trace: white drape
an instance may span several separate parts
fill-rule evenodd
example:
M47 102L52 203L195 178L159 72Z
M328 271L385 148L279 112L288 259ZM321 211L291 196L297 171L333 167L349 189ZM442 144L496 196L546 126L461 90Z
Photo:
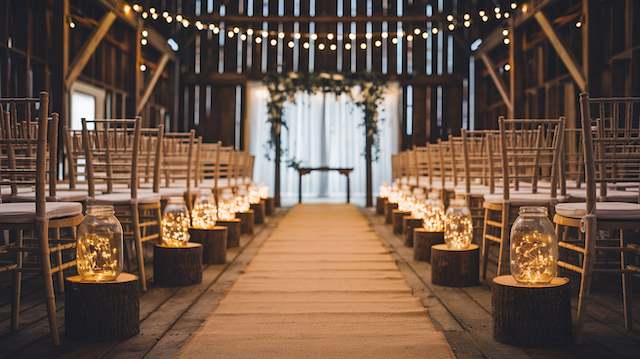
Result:
M282 157L299 159L304 167L354 167L351 177L351 193L353 203L363 204L366 193L366 184L365 161L363 156L365 140L362 111L356 106L348 95L297 93L295 103L287 102L284 107L283 118L289 127L282 132L282 145L286 154ZM265 158L265 151L270 151L272 157L273 150L266 148L270 127L267 121L267 111L266 106L269 96L267 88L261 83L254 82L247 85L248 149L256 156L254 178L255 182L267 184L273 193L274 185L274 163ZM398 151L399 125L401 114L401 91L397 83L389 83L379 112L380 157L373 165L373 184L375 192L381 183L390 179L391 173L390 155ZM303 199L308 200L320 199L331 201L342 201L346 196L346 183L344 177L335 172L315 172L303 178ZM290 204L297 200L298 186L298 173L283 163L281 173L283 204Z

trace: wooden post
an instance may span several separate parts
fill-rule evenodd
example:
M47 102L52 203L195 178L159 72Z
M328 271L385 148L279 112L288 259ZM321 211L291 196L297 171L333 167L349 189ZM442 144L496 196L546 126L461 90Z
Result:
M253 235L254 231L254 212L251 210L249 210L245 212L237 212L236 215L237 218L240 219L241 223L240 228L241 226L241 233L244 234Z
M203 252L203 245L196 243L187 243L186 247L170 247L159 244L154 245L154 283L159 286L165 286L169 287L178 286L186 286L201 283L203 266L202 264Z
M385 223L388 224L392 224L393 220L393 211L397 209L398 207L398 203L394 203L386 201L385 212Z
M107 282L90 282L82 281L79 275L66 278L65 283L65 333L71 339L84 341L123 340L139 334L139 299L138 280L137 276L126 273L121 273L116 280Z
M203 262L206 264L222 264L226 263L227 233L227 228L223 226L216 226L212 228L204 229L190 228L189 232L192 242L202 244L203 248Z
M414 228L422 227L423 223L423 219L419 218L409 217L403 217L403 228L402 230L405 235L405 246L409 247L413 247L414 243Z
M274 195L275 206L280 208L281 204L281 180L280 176L281 168L281 125L279 119L273 126L272 131L274 131L275 149L275 171L274 178L275 182Z
M570 286L568 278L555 278L550 284L536 285L519 284L510 274L493 278L492 289L492 308L494 327L494 339L499 342L511 345L546 348L550 346L567 344L571 341L572 333L572 328L570 298Z
M412 213L406 211L402 211L398 209L392 211L392 223L393 233L399 235L401 235L403 230L403 220L405 216L410 216L411 214Z
M235 218L228 220L220 220L216 221L216 225L223 226L227 228L227 248L234 248L240 246L240 241L241 229L240 227L241 223L240 219Z
M254 223L257 224L264 224L266 216L266 209L265 202L261 200L260 202L251 204L251 209L254 213Z
M432 284L453 287L464 287L477 285L479 281L479 246L474 244L465 249L451 249L445 244L439 244L431 247L432 280Z
M366 173L366 207L373 207L373 195L372 172L372 168L373 156L372 152L373 142L373 136L369 134L369 126L365 126L365 151Z
M422 261L431 262L431 247L437 244L444 244L444 232L430 232L423 228L414 228L414 240L413 244L414 252L414 261Z

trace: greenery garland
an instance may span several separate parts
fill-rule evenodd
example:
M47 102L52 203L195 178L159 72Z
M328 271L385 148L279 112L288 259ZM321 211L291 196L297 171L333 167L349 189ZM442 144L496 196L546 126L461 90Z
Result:
M281 127L288 128L282 116L285 102L295 102L295 94L302 91L309 93L333 93L337 96L347 94L354 100L354 104L362 110L364 116L362 125L365 129L366 136L370 138L373 148L373 161L377 161L380 151L378 123L378 108L382 101L386 84L381 76L371 73L336 74L320 73L297 73L291 72L284 76L273 74L268 75L264 81L267 86L270 96L267 105L267 122L271 125L270 138L267 143L266 158L270 159L270 150L275 147L278 132ZM299 168L301 162L290 156L287 162L288 167ZM360 96L356 99L353 95L351 89L358 86L361 88Z

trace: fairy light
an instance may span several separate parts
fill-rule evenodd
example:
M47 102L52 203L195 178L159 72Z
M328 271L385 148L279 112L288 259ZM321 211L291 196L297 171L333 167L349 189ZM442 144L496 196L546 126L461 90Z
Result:
M318 49L322 51L323 50L325 49L325 44L323 43L319 43L318 45Z
M246 30L246 33L248 36L252 36L254 34L254 30L250 28Z
M507 72L511 70L511 65L508 63L506 63L503 68L505 68L503 69Z
M164 211L161 223L162 244L172 247L183 247L188 243L189 239L190 215L181 197L174 197L169 199L169 202Z
M185 27L185 28L189 26L190 23L189 22L187 19L184 19L180 22L182 22L183 27Z
M432 33L435 35L438 34L439 30L437 27L435 27L432 29Z
M387 33L389 32L382 32L381 34L381 38L386 39L387 39L389 34Z
M503 43L507 45L510 44L510 40L508 37L503 39Z
M168 23L172 23L173 19L171 16L169 16L166 18L166 22Z
M275 39L271 39L270 42L271 46L276 46L277 44L277 40Z
M556 264L557 260L556 252L552 247L555 242L553 236L534 230L533 232L525 234L512 241L511 250L512 255L510 256L511 272L515 280L522 283L533 284L548 283L555 278L557 270Z
M483 15L482 17L482 21L485 22L486 22L490 19L489 18L487 15Z
M151 16L153 20L157 20L159 17L158 13L153 13Z
M331 44L330 46L330 50L335 51L337 48L336 44Z
M192 227L199 229L210 229L214 227L217 220L217 208L213 196L209 193L205 194L201 194L195 203L191 212Z
M451 32L452 31L455 29L455 25L452 23L451 22L448 26L448 28Z
M138 4L134 4L133 7L132 7L135 12L139 12L142 11L142 7Z
M419 35L421 33L421 29L417 28L414 29L414 34L417 35Z
M518 6L516 2L512 2L510 5L511 9L515 10L515 8L516 10Z
M262 42L262 37L256 37L255 40L256 43L259 44Z
M398 39L395 37L394 38L393 37L391 41L393 44L397 44L398 43Z
M351 46L352 47L350 43L345 43L345 50L351 50Z
M295 32L293 36L294 38L295 39L299 39L301 38L301 34L297 32L296 33Z
M350 33L348 36L349 39L351 40L355 40L356 38L356 34L354 33Z
M318 39L318 35L314 33L310 35L310 39L315 41L316 40Z
M148 14L146 11L144 13L143 11L141 15L143 19L147 19L149 15Z
M148 42L149 41L145 38L142 38L141 41L141 45L146 46Z
M445 230L445 242L449 248L456 249L465 249L470 245L473 237L473 227L471 215L463 200L454 200L445 214L444 228Z
M410 34L406 36L407 40L408 41L410 42L413 41L413 35Z
M70 18L69 21L69 26L72 30L73 29L76 27L75 21L74 23L73 19Z
M261 36L266 38L267 36L268 38L268 32L264 30L261 32Z
M309 43L308 42L304 42L303 44L303 48L305 49L309 49L310 47Z
M327 35L327 39L329 40L333 40L334 38L334 34L332 33L328 33Z
M227 32L227 35L229 38L233 38L234 36L234 32L230 30Z
M422 37L423 39L427 39L428 37L428 31L427 33L426 31L422 33Z
M123 7L123 12L127 15L129 14L131 10L131 6L130 6L127 4L126 3Z
M379 47L383 44L382 43L380 40L376 40L374 44L376 48L377 47Z
M140 64L139 68L141 72L145 72L147 70L147 66L144 64Z
M289 41L287 45L288 45L289 48L293 48L295 45L293 41Z
M367 39L371 39L373 35L371 34L373 33L368 32L365 34L365 38Z
M277 36L278 36L279 39L284 39L285 35L284 32L279 32Z
M448 20L446 21L452 22L454 20L454 16L450 14L448 14L446 19Z
M245 41L247 38L246 34L241 34L240 37L241 41Z
M467 20L463 22L463 24L465 28L469 28L471 25L471 21Z

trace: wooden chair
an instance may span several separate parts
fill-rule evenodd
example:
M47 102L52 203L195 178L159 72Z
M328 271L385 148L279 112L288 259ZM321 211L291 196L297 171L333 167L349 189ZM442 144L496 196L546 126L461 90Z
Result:
M488 261L489 245L494 243L499 245L497 276L502 275L509 247L509 239L511 224L515 218L519 207L526 206L546 206L552 213L554 206L562 199L557 197L559 163L565 122L564 118L535 120L531 119L507 119L500 117L499 122L500 135L499 141L502 175L501 183L502 187L502 193L484 195L483 204L485 211L483 222L482 251L483 255L482 278L486 280L486 274ZM551 184L548 189L539 188L538 183L545 180Z
M20 304L22 273L31 271L40 272L43 278L50 330L55 346L60 344L56 314L56 306L52 275L57 273L59 282L63 281L63 270L75 266L75 260L63 261L62 252L75 249L75 228L83 219L81 204L72 202L46 202L47 177L51 180L55 180L55 162L51 161L52 155L47 148L52 135L59 130L56 126L58 119L55 113L49 121L48 112L48 94L42 91L39 98L9 99L0 99L0 104L23 104L28 108L40 107L35 111L5 111L0 126L0 143L2 155L0 177L0 188L9 187L12 194L17 194L20 188L35 189L35 202L0 203L0 230L8 230L12 237L7 249L11 252L15 252L15 262L2 265L2 271L13 271L12 329L17 329L19 325ZM30 253L38 253L39 265L35 266L28 261ZM60 234L63 229L69 230L69 236L64 239ZM24 232L34 232L33 238L24 237ZM57 234L53 239L49 239L49 230ZM57 259L57 265L52 265L52 254ZM51 121L52 127L48 128Z
M156 129L142 129L140 117L134 119L82 120L82 137L87 166L86 170L90 202L97 204L113 205L118 220L123 224L125 240L134 244L140 283L144 292L147 288L144 260L143 242L160 239L160 229L161 213L160 194L139 191L140 173L147 170L145 165L140 165L140 157L150 160L152 154L160 154L163 135L163 126ZM159 173L160 157L155 155L153 173ZM116 184L124 184L130 189L126 192L118 191ZM102 185L105 190L100 194L95 191L98 185ZM131 250L128 250L129 262L131 262ZM144 131L146 140L142 140ZM149 146L148 141L153 142Z
M631 290L631 275L640 273L640 268L631 261L632 256L636 258L636 264L640 253L640 244L627 236L624 232L640 230L640 195L638 191L629 191L629 195L635 198L634 203L616 199L620 191L612 190L610 185L620 183L637 183L640 179L640 131L637 120L632 118L640 109L640 98L589 98L589 94L583 93L580 97L586 201L579 203L562 203L555 207L556 213L554 217L562 256L558 263L560 267L578 274L580 278L580 284L576 320L579 333L583 322L594 272L621 273L625 327L630 330L632 325ZM619 256L619 261L612 266L605 258L610 253ZM579 230L578 238L572 238L566 235L571 228ZM600 236L604 232L617 233L619 238L604 238Z

